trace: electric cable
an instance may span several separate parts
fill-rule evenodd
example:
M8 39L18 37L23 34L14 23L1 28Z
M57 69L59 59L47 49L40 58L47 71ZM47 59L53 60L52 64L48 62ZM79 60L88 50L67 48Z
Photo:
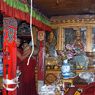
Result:
M34 42L32 29L32 8L33 10L32 5L32 0L31 0L31 4L30 13L30 27L31 37L32 45L32 49L31 53L28 58L27 65L29 65L30 59L33 54L34 50Z

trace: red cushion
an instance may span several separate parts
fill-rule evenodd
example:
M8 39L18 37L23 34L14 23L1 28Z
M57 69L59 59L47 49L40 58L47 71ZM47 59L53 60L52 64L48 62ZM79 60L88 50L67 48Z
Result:
M95 82L93 83L91 83L88 85L83 89L83 93L80 95L95 95Z

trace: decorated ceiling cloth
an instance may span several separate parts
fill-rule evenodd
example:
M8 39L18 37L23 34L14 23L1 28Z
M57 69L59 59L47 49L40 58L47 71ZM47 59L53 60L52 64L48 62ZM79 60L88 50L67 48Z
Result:
M5 14L8 16L14 17L21 20L25 20L26 22L30 23L30 6L29 8L28 4L20 2L22 1L16 0L0 0L0 10ZM31 15L32 19L32 24L43 30L50 31L51 31L50 22L49 20L39 13L37 11L33 10L32 11L32 17Z

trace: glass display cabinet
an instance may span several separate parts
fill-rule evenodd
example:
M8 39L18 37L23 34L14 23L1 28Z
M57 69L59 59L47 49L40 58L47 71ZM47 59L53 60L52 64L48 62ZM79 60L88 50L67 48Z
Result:
M60 56L59 52L63 52L64 55L64 51L66 48L65 47L68 44L71 44L74 45L76 47L77 46L77 49L80 49L80 50L82 49L82 52L80 53L82 55L77 57L77 60L79 57L80 59L86 59L84 62L83 60L80 61L77 61L76 66L74 65L75 67L73 69L75 71L76 74L82 73L80 73L85 71L94 72L95 71L95 69L94 69L94 64L95 64L95 25L94 25L94 22L95 22L94 20L94 16L89 16L88 14L87 16L66 16L66 17L52 17L51 20L52 21L52 27L54 30L53 31L56 34L56 45L55 45L55 48L57 53L57 56L53 56L53 58L55 58L57 61L56 65L53 65L53 68L52 69L53 59L52 62L49 62L50 60L49 59L50 59L50 56L48 55L48 56L46 56L46 60L49 60L49 61L45 61L46 67L47 68L46 71L45 70L46 74L45 74L47 77L46 77L46 80L48 79L48 80L51 79L49 77L53 76L54 77L54 82L56 80L57 76L61 73L61 66L62 66L62 63L64 58L62 58L63 56L61 56L61 58L62 60L61 61L59 56ZM84 65L84 66L87 66L86 70L84 68L81 67ZM47 55L47 52L46 52L46 55ZM74 64L74 62L71 63ZM48 64L48 62L50 63ZM78 65L80 65L79 67ZM51 76L49 74L51 74ZM87 58L89 58L87 59ZM56 70L58 70L56 71ZM56 76L56 78L55 77ZM47 40L46 40L47 41ZM74 55L75 56L75 55ZM55 68L54 68L55 67ZM48 75L49 75L49 76Z

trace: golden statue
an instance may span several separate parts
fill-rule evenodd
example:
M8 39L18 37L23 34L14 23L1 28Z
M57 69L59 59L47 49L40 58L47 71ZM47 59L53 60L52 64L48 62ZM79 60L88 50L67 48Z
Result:
M84 50L84 47L82 42L81 37L80 31L77 31L76 34L76 38L74 44L75 47L80 49Z
M46 53L49 54L50 57L56 57L57 56L56 47L56 38L54 34L54 32L50 32L50 33L47 39L48 41L46 43Z

